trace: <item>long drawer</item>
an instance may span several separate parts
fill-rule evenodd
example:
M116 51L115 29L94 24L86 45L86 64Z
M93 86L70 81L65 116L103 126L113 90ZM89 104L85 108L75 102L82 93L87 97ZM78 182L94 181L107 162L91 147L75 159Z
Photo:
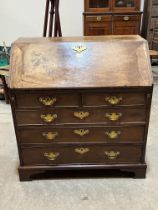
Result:
M106 143L120 143L118 142L125 143L131 142L134 143L139 142L143 142L145 129L144 126L126 126L104 127L94 127L90 126L70 127L57 127L55 128L52 126L34 127L26 127L18 128L18 132L20 139L20 143L25 144L36 144L43 143L41 144L50 143L83 143L90 142L101 143L99 142Z
M43 165L70 164L105 164L120 163L118 164L125 163L132 163L139 162L141 157L141 147L139 146L99 146L95 145L91 146L84 146L78 145L80 146L58 146L50 147L26 148L22 148L21 152L22 158L24 165Z
M17 110L16 113L16 117L17 123L18 125L37 124L68 124L75 123L79 124L86 123L108 123L112 124L126 122L133 122L131 123L140 122L145 122L146 118L146 109L144 108L135 108L131 107L133 108L125 108L123 109L119 108L115 109L105 108L82 108L78 109L70 108L63 108L59 109L55 108L50 110L29 110L31 111L25 110L27 111Z

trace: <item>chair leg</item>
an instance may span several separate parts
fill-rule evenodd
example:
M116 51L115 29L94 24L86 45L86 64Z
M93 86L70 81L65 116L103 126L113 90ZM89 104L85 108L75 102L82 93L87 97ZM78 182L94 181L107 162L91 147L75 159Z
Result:
M58 1L58 6L57 10L58 18L58 27L59 37L62 37L62 34L61 25L59 11L59 0Z
M56 0L55 9L55 24L54 33L54 37L57 37L59 35L60 38L62 36L61 27L60 21L59 10L59 0Z
M47 33L48 20L49 14L49 5L50 1L49 3L50 0L46 0L46 6L45 13L44 26L43 33L43 37L46 37Z
M53 25L54 14L54 10L55 2L54 1L56 0L51 0L51 5L50 16L49 29L49 37L52 37Z
M2 84L3 82L4 91L5 95L4 93L5 97L6 104L9 104L9 100L8 87L6 81L5 76L2 76L1 74Z

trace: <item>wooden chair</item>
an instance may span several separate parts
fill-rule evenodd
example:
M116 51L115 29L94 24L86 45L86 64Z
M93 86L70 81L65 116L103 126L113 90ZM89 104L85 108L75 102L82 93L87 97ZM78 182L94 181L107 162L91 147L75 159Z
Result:
M8 105L9 103L9 98L8 87L6 81L6 77L9 77L9 71L8 71L5 69L6 70L0 69L0 77L2 81L4 92L3 90L4 94L5 100Z
M153 30L153 35L152 39L151 50L149 51L150 55L151 63L152 65L152 60L154 59L158 59L158 49L157 51L158 47L157 49L158 45L158 20L155 20Z

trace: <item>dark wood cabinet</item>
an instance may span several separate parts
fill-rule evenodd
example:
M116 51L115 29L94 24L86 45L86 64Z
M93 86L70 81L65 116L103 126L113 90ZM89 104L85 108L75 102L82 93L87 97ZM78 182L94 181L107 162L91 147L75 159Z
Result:
M99 1L95 0L91 1L89 0L85 0L85 12L83 13L84 17L84 35L90 36L91 35L125 35L140 34L140 26L142 13L140 10L140 1L138 0L122 0L104 1L106 0Z
M152 78L151 67L149 61L147 42L139 36L106 36L59 38L46 39L42 38L26 39L20 39L13 44L12 50L10 75L11 75L9 92L19 153L20 162L19 173L21 181L31 180L35 178L45 177L54 175L55 172L59 172L59 176L70 171L75 171L78 175L85 171L90 173L90 169L95 171L99 171L113 169L116 174L116 170L125 171L129 173L136 178L144 178L146 173L145 153L149 120L152 95ZM108 22L109 16L102 20ZM91 20L96 21L95 16ZM116 21L121 21L117 17Z

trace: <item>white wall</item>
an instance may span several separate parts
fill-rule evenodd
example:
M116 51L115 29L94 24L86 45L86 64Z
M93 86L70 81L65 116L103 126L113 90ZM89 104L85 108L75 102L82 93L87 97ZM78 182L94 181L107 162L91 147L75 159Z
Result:
M43 28L44 15L45 5L45 0L0 0L0 41L5 40L8 45L12 42L19 37L25 37L42 36ZM83 18L82 20L83 4L84 0L60 0L60 11L61 21L63 36L81 36L83 33ZM142 0L142 6L144 1Z
M43 30L44 13L45 7L45 0L0 0L0 42L5 39L8 45L13 41L19 37L38 36L42 36ZM82 35L83 31L82 17L83 7L83 0L60 0L60 9L61 19L62 31L64 36L78 36Z

